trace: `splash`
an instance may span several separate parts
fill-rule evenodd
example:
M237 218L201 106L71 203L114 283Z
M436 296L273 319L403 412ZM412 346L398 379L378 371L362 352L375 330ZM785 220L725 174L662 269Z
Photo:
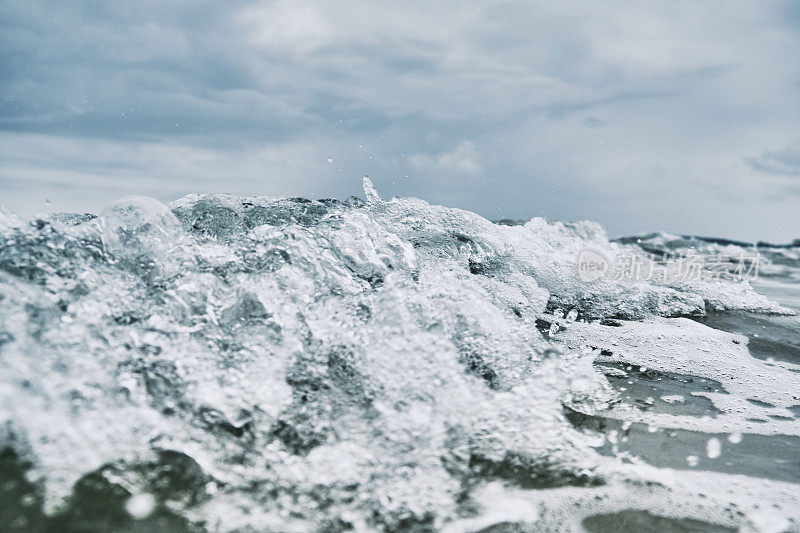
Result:
M790 313L744 284L628 284L605 279L587 285L578 278L574 259L581 248L633 249L633 245L611 242L595 223L550 223L538 218L520 226L499 226L473 213L431 205L414 198L383 200L365 177L366 202L190 194L167 207L147 198L123 198L99 216L63 215L22 223L3 213L0 255L0 400L3 406L0 445L29 466L24 476L42 500L43 520L67 516L90 486L117 494L125 520L170 516L171 524L215 530L477 529L510 522L529 528L588 527L612 512L628 512L645 504L663 520L689 520L735 528L755 520L759 502L773 501L792 528L798 525L797 485L717 474L673 476L673 470L630 462L599 450L613 438L575 421L578 416L673 427L693 425L698 431L798 435L791 409L798 389L794 367L757 364L747 352L747 340L680 317L705 315L707 307ZM721 414L717 424L689 415L658 415L626 407L599 362L629 364L720 379L728 394L707 395ZM772 408L749 403L771 399ZM754 429L753 415L766 420Z

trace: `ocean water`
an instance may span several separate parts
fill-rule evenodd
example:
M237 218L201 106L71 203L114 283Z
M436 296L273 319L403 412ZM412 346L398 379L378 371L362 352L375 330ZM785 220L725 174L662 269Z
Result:
M145 197L124 198L94 214L61 214L28 222L0 210L0 522L7 531L800 531L800 249L657 234L610 241L598 223L533 220L514 225L493 223L473 213L432 205L415 198L382 199L366 179L365 198L342 201L191 195L166 206ZM733 260L717 277L672 278L665 260L687 254L708 258L757 254L762 258L757 279L738 280ZM580 277L575 260L587 248L610 257L635 256L661 274L633 281L608 275L588 283Z

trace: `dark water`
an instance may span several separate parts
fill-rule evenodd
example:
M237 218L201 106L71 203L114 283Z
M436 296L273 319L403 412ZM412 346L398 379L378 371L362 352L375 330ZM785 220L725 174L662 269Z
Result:
M587 420L578 416L578 424L598 427L601 431L618 430L622 439L618 444L620 451L628 452L652 465L687 470L686 456L693 455L701 459L696 469L738 474L797 483L800 479L800 438L780 435L770 436L743 434L739 443L731 444L726 442L727 434L710 434L680 430L662 429L652 432L643 424L634 424L622 431L622 422L604 419ZM718 412L710 400L701 396L692 396L692 392L725 392L720 383L707 378L654 371L637 372L635 368L605 363L601 366L617 366L626 370L628 375L624 378L607 376L613 387L625 390L621 394L629 402L637 407L655 412L715 417ZM750 353L757 359L783 361L800 365L800 318L796 316L774 316L743 312L712 312L696 320L716 329L748 336ZM800 312L800 288L788 280L781 280L780 284L773 283L755 284L759 291L782 304ZM705 448L709 437L716 437L723 443L724 451L720 457L713 459L705 458ZM679 395L686 399L684 403L669 404L662 401L648 402L647 398L657 398L671 395ZM800 405L789 407L797 419L800 415ZM607 442L600 451L610 454L610 446ZM753 401L764 406L771 405Z
M621 511L621 512L589 517L582 522L583 527L590 533L605 533L617 531L633 531L645 533L692 533L696 532L711 533L722 533L736 531L732 529L700 521L685 519L681 520L657 516L645 511Z
M716 434L676 429L654 428L641 424L569 412L567 416L575 426L615 435L614 444L606 441L597 451L610 456L630 455L636 461L643 461L651 465L679 470L702 470L796 483L800 482L800 438L791 436L746 434L738 435L735 443L727 442L728 434ZM726 393L720 383L707 378L648 370L642 372L627 364L598 363L599 368L613 367L625 371L626 377L618 377L611 371L607 376L610 384L619 391L626 402L640 409L655 412L714 418L719 412L710 400L701 396L692 396L693 392ZM782 361L800 365L800 319L796 316L776 316L738 311L728 312L709 311L707 316L695 319L709 327L746 336L752 356L765 361ZM581 524L589 532L608 533L617 531L676 532L718 532L735 530L702 521L673 519L654 515L646 511L631 510L588 517ZM793 278L778 277L752 282L759 292L800 313L800 287ZM718 458L706 457L706 444L712 436L721 442L723 450ZM652 399L679 394L686 401L672 404ZM800 405L789 407L795 419L800 418ZM686 463L689 455L698 459L694 466ZM771 405L753 401L766 407Z
M168 498L191 497L193 487L185 466L181 462L166 458L160 465L150 465L149 475L159 496L157 506L146 519L136 520L125 510L125 503L132 495L123 488L108 481L101 472L85 476L76 485L71 496L56 513L48 515L43 512L43 503L40 490L26 478L27 464L7 448L0 453L0 531L41 532L104 532L111 531L137 533L156 532L181 532L194 530L186 520L173 513L165 504Z

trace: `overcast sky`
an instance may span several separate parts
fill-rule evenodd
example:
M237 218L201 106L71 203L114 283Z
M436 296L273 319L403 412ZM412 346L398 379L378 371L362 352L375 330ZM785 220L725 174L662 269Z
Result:
M77 1L1 0L0 5L0 203L22 215L55 211L99 211L105 203L127 194L145 194L167 202L192 191L322 198L360 195L361 177L369 174L382 196L418 196L431 202L473 210L489 218L545 216L557 220L591 219L601 221L612 235L658 230L749 239L789 240L800 236L800 1L569 2L225 1Z

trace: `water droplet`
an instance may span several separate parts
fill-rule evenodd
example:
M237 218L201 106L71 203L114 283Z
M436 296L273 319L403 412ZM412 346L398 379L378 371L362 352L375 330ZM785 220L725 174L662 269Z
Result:
M135 495L128 499L125 504L125 509L132 518L139 520L147 518L153 511L156 503L154 497L150 494L145 493Z
M735 432L728 435L727 439L730 443L735 444L739 444L742 440L742 434L738 432Z
M710 438L707 443L706 449L708 458L715 459L721 455L721 444L718 438Z
M687 462L690 467L694 467L698 465L699 463L699 457L695 455L690 455L685 458Z

